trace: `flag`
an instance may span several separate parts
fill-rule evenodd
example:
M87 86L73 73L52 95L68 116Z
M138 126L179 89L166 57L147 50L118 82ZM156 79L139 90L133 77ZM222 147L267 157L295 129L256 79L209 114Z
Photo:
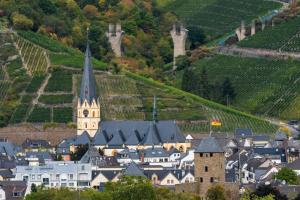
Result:
M220 120L215 119L211 121L211 126L221 126L222 125L220 121Z

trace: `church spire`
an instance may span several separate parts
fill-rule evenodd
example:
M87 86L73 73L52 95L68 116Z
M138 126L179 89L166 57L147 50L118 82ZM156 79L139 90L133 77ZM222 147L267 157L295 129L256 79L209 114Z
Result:
M152 116L154 124L156 121L157 123L157 111L156 100L156 96L154 96L153 103L153 109L152 113L153 111Z
M96 94L95 77L94 79L92 64L92 58L90 49L89 44L89 39L88 37L89 33L89 29L87 29L87 42L85 54L84 66L84 70L81 85L80 97L80 101L81 105L84 101L85 100L87 100L90 105L92 101L97 99Z

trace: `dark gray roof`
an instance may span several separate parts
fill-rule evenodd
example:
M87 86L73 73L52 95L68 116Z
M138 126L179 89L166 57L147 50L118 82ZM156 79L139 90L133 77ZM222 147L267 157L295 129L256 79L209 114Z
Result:
M285 133L278 131L277 133L276 131L275 140L279 141L283 141L283 140L287 139L287 135Z
M58 145L56 151L59 154L69 154L70 152L70 146L75 143L76 139L76 137L71 137L73 138L63 139Z
M27 186L25 181L2 181L1 180L0 185L5 192L6 196L6 200L19 200L23 199L24 196L26 191ZM19 192L21 195L21 197L13 197L13 195L15 192Z
M159 135L156 125L156 123L152 122L150 122L148 129L144 138L143 139L142 144L147 145L158 145L162 142L161 141L159 137Z
M14 145L10 142L0 142L0 152L2 155L6 155L11 157L15 156L15 149Z
M48 141L44 140L37 140L27 139L22 143L22 147L25 148L39 148L43 147L44 148L48 148L50 147L50 143Z
M89 135L87 131L84 131L82 134L77 136L75 141L74 144L75 145L83 145L88 144L90 143L90 139Z
M240 138L251 137L253 135L252 130L253 129L249 129L237 128L235 131L235 138Z
M252 135L252 140L255 141L269 141L269 136L265 135L254 135L253 137Z
M26 152L26 158L37 158L41 161L48 160L53 160L53 159L50 153L48 152Z
M169 157L169 155L167 151L163 148L149 148L144 150L144 154L145 158L148 157Z
M80 99L80 103L82 104L84 100L87 100L90 104L94 98L95 102L97 100L96 89L95 78L93 74L92 61L91 53L90 51L89 44L87 44L85 55L84 68L84 70L81 82Z
M221 153L225 151L220 147L220 146L214 137L206 137L208 138L203 138L200 143L196 150L194 151L197 153Z
M294 161L290 163L288 163L286 167L290 168L294 170L300 170L300 158L299 158Z
M129 176L134 176L147 177L144 174L142 169L140 168L139 167L136 163L132 162L126 167L126 168L123 173L124 175Z
M124 144L125 139L122 131L120 130L118 130L116 134L111 134L109 138L111 138L111 139L108 143L108 145L113 146L122 146L120 145Z
M115 136L119 137L121 132L121 139L123 140L123 144L127 145L148 144L152 145L155 144L176 142L181 143L185 143L185 138L180 131L176 124L172 121L159 121L155 123L151 121L100 121L99 128L95 136L93 143L96 145L103 145L107 144L111 145L110 142Z
M1 176L4 178L2 179L13 178L15 177L10 169L0 169L0 176Z
M99 151L94 147L90 147L85 154L84 154L79 162L82 163L90 163L94 166L106 166L106 163L104 157L100 155Z

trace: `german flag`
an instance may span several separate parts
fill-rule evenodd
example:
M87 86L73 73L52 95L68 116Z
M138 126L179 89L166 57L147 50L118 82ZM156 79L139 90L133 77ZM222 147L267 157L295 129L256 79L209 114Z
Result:
M220 120L216 119L215 119L211 121L211 126L221 126L222 125Z

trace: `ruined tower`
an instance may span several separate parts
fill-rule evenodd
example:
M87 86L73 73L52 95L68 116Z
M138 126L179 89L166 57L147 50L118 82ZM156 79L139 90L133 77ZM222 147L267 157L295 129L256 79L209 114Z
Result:
M109 24L109 29L107 33L106 31L106 36L108 37L110 45L111 45L112 49L116 56L116 57L120 57L122 56L122 52L121 48L122 40L124 36L124 31L122 31L121 26L121 24Z
M224 150L220 147L218 143L214 137L206 137L208 138L203 138L199 145L194 153L195 171L195 179L197 183L198 181L200 185L199 192L201 194L206 195L207 190L215 183L224 184L225 180L225 159Z
M85 130L92 138L98 129L98 125L100 120L100 104L96 94L96 84L95 79L93 73L91 52L90 51L89 44L87 43L86 51L85 53L84 70L81 82L80 96L78 100L77 109L77 135L81 135Z
M240 27L236 29L236 34L238 38L239 41L243 40L244 38L245 40L246 34L245 22L243 21L241 21L241 26Z
M255 35L256 31L256 21L254 20L252 20L251 25L251 36L254 35Z
M188 30L184 28L184 26L183 25L177 26L174 23L173 28L170 32L173 42L174 49L173 58L173 70L177 69L176 68L176 62L175 64L176 58L177 56L184 55L186 54L185 49L186 39L188 34Z

